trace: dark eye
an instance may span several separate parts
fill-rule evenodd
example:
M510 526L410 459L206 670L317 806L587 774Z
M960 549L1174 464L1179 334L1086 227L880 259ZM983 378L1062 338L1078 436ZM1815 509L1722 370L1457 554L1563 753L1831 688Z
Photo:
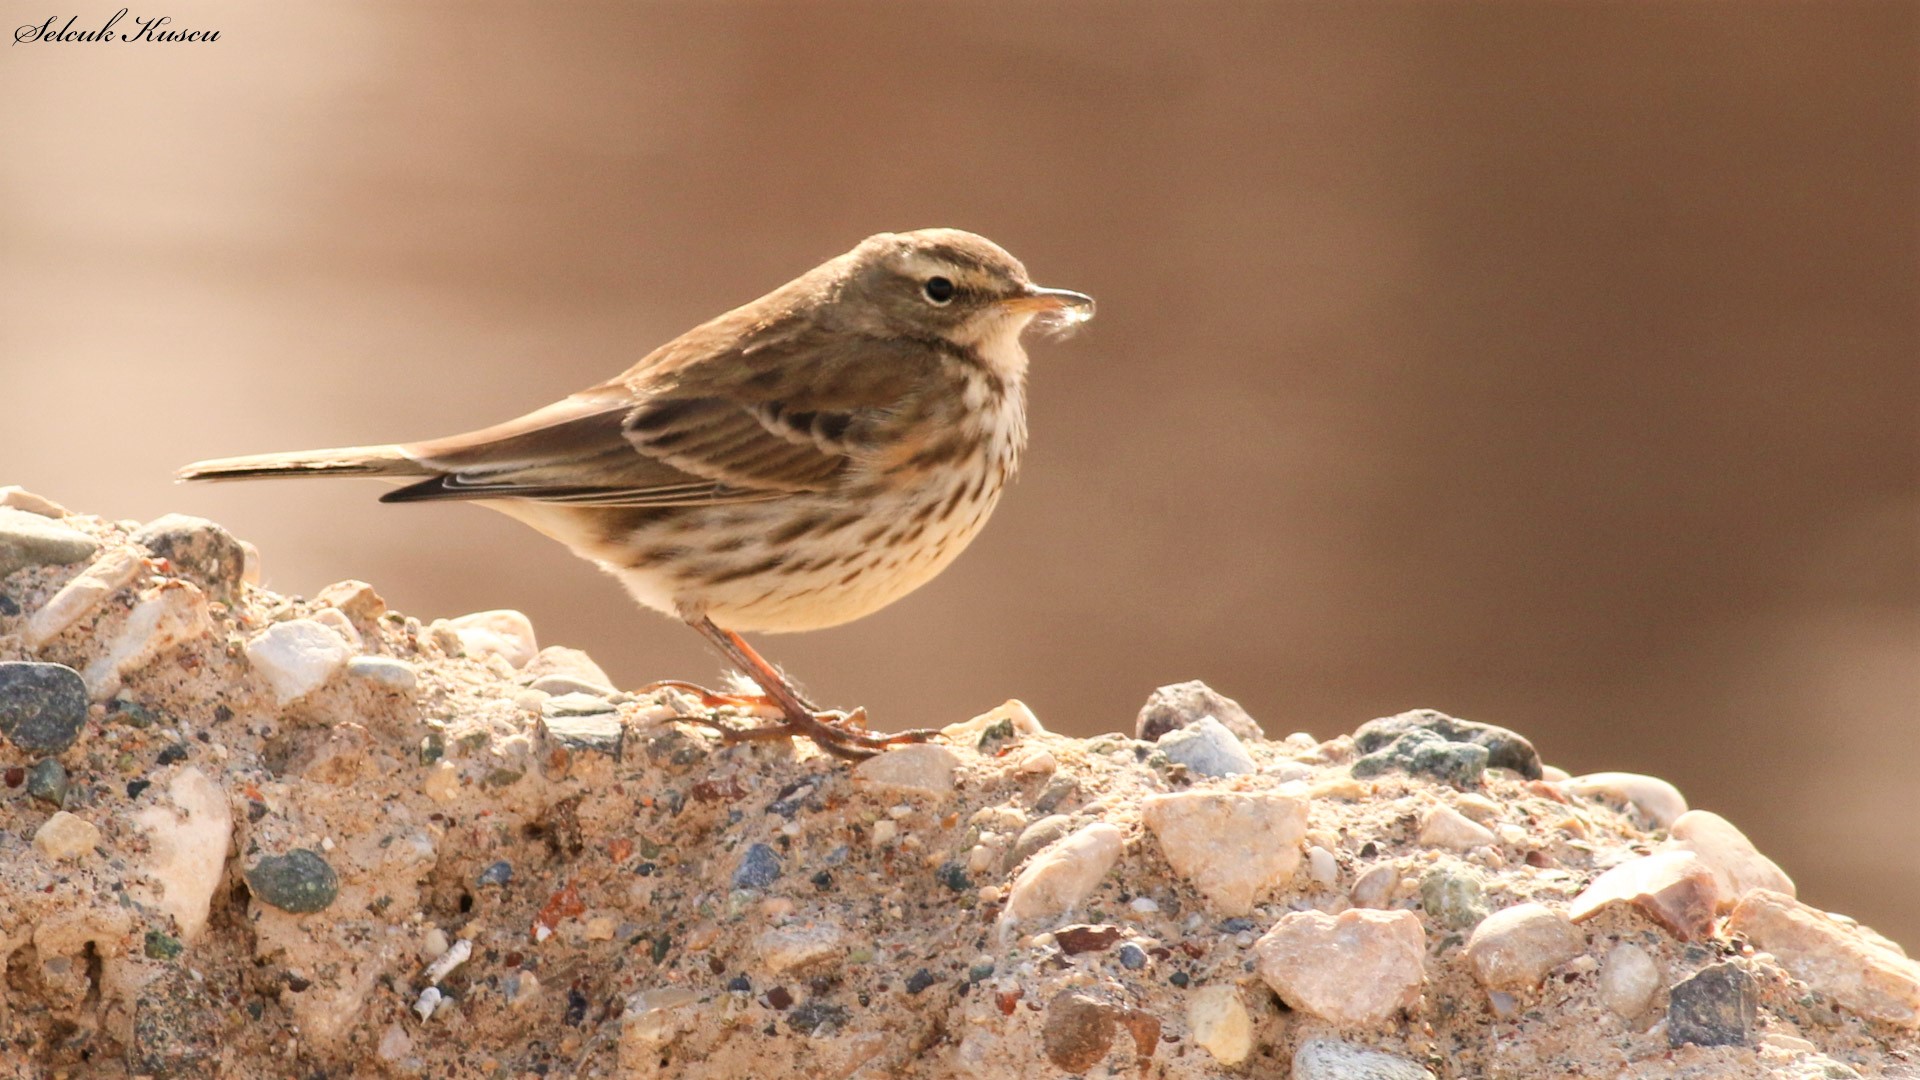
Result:
M924 284L923 289L928 300L938 305L944 305L951 301L957 291L953 283L945 277L936 276L928 279Z

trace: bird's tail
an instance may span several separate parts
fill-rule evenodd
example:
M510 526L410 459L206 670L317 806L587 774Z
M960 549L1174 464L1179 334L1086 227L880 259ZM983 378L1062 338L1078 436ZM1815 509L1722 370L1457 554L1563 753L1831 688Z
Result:
M182 481L250 479L295 476L428 476L433 472L409 456L397 444L287 452L201 461L180 469L176 477Z

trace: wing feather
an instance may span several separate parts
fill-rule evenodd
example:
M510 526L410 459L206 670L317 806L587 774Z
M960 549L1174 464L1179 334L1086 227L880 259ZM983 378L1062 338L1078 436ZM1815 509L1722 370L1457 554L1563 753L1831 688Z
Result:
M741 335L715 334L711 323L672 343L621 377L515 420L476 432L401 448L436 475L385 495L387 501L516 498L580 506L675 507L761 501L793 493L830 490L867 454L891 440L890 421L938 378L938 355L922 346L820 329L788 321L762 327L741 346ZM735 344L698 359L684 354L691 345L729 341Z

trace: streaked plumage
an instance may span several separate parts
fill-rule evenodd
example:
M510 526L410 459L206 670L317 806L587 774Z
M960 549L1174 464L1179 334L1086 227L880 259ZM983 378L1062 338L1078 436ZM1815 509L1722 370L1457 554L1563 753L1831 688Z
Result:
M734 630L795 631L835 625L875 611L931 579L973 539L1016 469L1026 438L1023 331L1036 316L1070 322L1091 317L1092 301L1079 294L1034 287L1020 263L986 239L954 229L876 235L779 289L683 334L615 378L517 419L467 434L412 443L224 459L188 466L185 480L297 475L373 475L406 481L382 501L478 500L519 519L607 569L643 604L699 626L707 621Z

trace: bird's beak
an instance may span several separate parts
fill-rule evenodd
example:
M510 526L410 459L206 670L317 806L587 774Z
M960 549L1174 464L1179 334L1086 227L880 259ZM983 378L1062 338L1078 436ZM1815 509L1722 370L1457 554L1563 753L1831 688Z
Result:
M1009 310L1025 312L1056 312L1068 322L1083 322L1093 317L1096 302L1089 296L1078 292L1029 285L1022 292L1001 302Z

